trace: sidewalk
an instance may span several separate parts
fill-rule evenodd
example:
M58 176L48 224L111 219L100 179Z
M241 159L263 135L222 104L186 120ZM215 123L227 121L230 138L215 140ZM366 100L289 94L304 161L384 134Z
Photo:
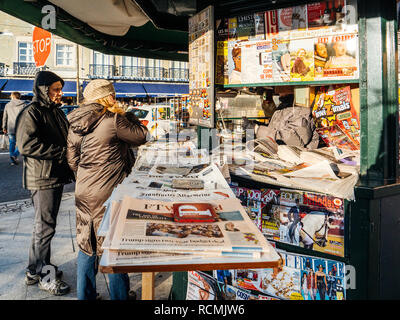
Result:
M34 219L34 211L30 199L0 203L0 300L76 300L76 260L78 249L76 239L74 193L64 193L58 217L55 237L52 241L52 263L58 265L63 272L63 278L71 287L71 291L68 295L57 297L39 289L37 285L29 286L25 285L24 279ZM172 283L172 273L168 272L156 273L155 300L167 300ZM109 300L108 287L106 274L98 273L97 278L97 290L103 300ZM131 290L135 291L138 299L141 299L141 273L130 273Z

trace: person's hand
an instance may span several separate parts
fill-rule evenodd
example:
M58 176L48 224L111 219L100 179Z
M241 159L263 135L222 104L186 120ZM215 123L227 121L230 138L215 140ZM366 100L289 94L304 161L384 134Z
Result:
M7 134L7 130L5 129L3 129L3 133L6 134Z

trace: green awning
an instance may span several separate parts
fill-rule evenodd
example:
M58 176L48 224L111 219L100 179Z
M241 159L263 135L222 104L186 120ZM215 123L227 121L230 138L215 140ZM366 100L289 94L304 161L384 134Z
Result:
M188 61L188 33L185 31L180 31L158 28L150 21L142 26L136 27L131 26L128 32L123 36L113 36L98 31L88 25L50 2L39 0L35 1L13 0L0 0L0 10L36 26L41 27L41 21L45 15L40 12L45 5L51 5L56 8L56 29L48 31L54 34L85 47L107 54L143 57L148 58L171 60L184 61ZM187 23L187 18L179 17L180 24ZM93 10L96 10L96 1L92 1L93 5ZM99 16L102 17L102 12L98 12ZM187 28L181 26L181 30Z

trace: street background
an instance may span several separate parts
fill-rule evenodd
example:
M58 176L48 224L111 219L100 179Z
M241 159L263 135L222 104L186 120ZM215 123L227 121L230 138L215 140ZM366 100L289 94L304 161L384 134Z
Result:
M24 199L30 198L30 191L22 188L22 169L23 165L22 157L19 157L20 163L19 165L11 166L10 162L8 150L0 149L0 191L0 203L5 202ZM75 186L73 182L71 184L64 186L64 192L73 192Z

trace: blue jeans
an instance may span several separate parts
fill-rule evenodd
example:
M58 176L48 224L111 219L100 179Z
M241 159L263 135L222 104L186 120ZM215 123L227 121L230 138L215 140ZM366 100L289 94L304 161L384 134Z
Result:
M96 277L98 270L98 255L89 256L79 250L77 261L77 296L78 300L96 300ZM110 297L111 300L128 300L130 287L128 274L108 274L109 281Z
M16 146L16 136L13 134L8 134L9 140L9 152L10 158L13 157L18 157L19 153L18 148Z

